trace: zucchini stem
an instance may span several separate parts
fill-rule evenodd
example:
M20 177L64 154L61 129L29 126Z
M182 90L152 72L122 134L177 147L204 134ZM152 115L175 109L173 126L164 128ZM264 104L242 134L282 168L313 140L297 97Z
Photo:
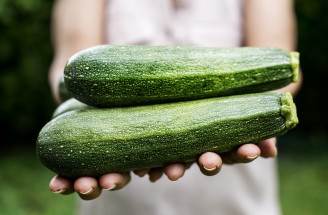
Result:
M299 56L300 56L299 52L292 52L288 53L290 54L291 61L291 65L293 73L293 82L297 82L297 81L299 77Z
M285 125L288 130L292 129L293 128L297 125L299 121L297 116L297 112L295 103L293 102L293 98L290 92L286 92L281 98L281 103L282 105L280 111L281 109L281 115L284 116L286 120Z

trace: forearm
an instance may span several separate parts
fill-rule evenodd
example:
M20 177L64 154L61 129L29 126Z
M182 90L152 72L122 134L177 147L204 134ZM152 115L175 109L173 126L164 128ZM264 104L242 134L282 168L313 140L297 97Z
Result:
M89 1L91 0L58 0L54 3L52 21L52 35L54 51L54 56L49 73L49 82L53 96L56 102L61 103L58 95L58 86L59 80L63 73L64 67L68 59L75 53L86 48L104 43L104 16L105 0Z

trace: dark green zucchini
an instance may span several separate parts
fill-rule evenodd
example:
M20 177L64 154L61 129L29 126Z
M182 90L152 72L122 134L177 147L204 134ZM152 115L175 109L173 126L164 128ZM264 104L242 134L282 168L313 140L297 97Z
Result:
M280 88L292 82L297 80L299 61L297 52L290 53L280 49L247 47L237 48L178 47L172 46L153 47L147 46L121 46L103 45L87 49L76 54L69 59L64 72L66 87L73 97L89 105L100 107L128 106L188 100L231 95L262 92Z
M252 142L257 142L272 137L278 136L293 128L298 122L295 106L289 93L284 94L278 93L263 93L261 94L254 94L198 100L184 102L106 109L91 109L71 111L62 114L52 120L42 128L37 140L37 154L42 163L51 170L66 177L97 176L111 172L121 172L145 168L164 166L171 163L193 161L204 152L212 151L218 153L229 151L242 144Z

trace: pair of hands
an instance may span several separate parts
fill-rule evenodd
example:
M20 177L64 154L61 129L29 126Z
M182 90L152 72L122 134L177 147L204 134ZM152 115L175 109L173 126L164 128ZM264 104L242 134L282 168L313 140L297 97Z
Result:
M117 173L110 173L103 175L98 178L88 177L81 177L74 180L57 175L51 180L49 186L52 192L60 194L69 194L77 192L81 199L88 200L94 199L101 195L102 189L109 190L117 190L122 188L129 183L131 176L129 172L121 174ZM258 144L245 144L232 151L219 155L212 152L207 152L201 155L198 160L198 165L202 173L209 176L218 174L219 173L223 163L229 164L240 163L247 163L253 161L259 156L267 158L270 157L274 157L277 155L276 142L276 137L259 142ZM173 181L177 180L183 176L185 171L192 163L185 164L179 163L171 164L165 167L159 168L146 169L134 171L134 174L142 177L148 174L150 182L154 182L160 178L165 174L169 180Z

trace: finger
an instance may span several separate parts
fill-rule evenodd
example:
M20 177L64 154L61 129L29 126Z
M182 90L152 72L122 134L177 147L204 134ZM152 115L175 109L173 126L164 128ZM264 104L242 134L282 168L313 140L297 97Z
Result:
M186 162L185 165L185 169L189 169L195 162L191 161L190 162Z
M99 178L99 183L102 188L106 190L117 190L122 188L130 182L131 178L129 171L128 173L120 173L122 174L116 173L109 173L104 175Z
M258 143L258 147L260 148L261 152L261 157L267 158L272 157L276 157L278 153L276 145L277 141L276 138L272 138L265 140Z
M148 169L134 170L133 172L140 177L142 177L146 175L150 170L149 167Z
M153 168L149 171L148 175L149 173L149 180L152 182L154 182L161 178L162 174L163 176L164 168L160 167L158 168Z
M73 185L73 181L70 179L57 175L53 177L49 184L49 187L52 192L58 194L70 194L74 192Z
M239 163L246 163L250 162L254 160L261 154L261 150L260 149L257 145L253 144L244 144L236 149L222 154L221 156L224 163L228 164Z
M206 152L199 157L198 162L199 167L202 173L208 176L216 175L216 174L220 172L222 165L222 161L221 157L217 154L212 152Z
M186 167L186 165L185 164L177 163L175 164L171 164L167 166L164 168L164 172L171 181L175 181L182 177L184 174Z
M97 179L96 179L92 177L82 177L75 180L74 187L75 191L77 192L81 199L85 200L89 200L97 198L101 193L101 189L98 183Z

